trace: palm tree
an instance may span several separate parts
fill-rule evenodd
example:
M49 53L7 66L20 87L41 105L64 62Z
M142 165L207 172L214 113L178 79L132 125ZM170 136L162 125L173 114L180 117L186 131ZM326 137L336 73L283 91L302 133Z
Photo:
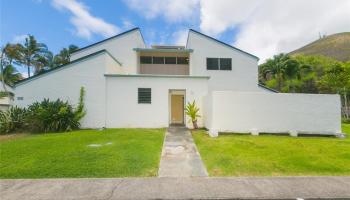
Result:
M28 36L25 40L25 41L24 45L21 45L20 51L21 55L18 61L22 64L26 66L28 71L28 77L30 77L30 68L34 66L34 72L35 74L41 71L45 66L46 59L44 59L48 56L49 52L48 49L46 45L42 43L38 43L34 37L35 36L29 35Z
M12 85L16 82L22 79L22 76L16 69L13 65L7 65L3 70L1 75L0 75L2 80L8 85Z
M260 70L259 68L262 77L261 78L266 80L270 79L267 77L271 76L275 78L277 82L277 90L281 91L285 78L294 78L298 76L299 69L298 62L293 59L292 59L286 54L280 53L282 54L274 55L272 59L268 59L264 64L260 65Z
M18 60L19 58L19 52L20 46L17 44L12 44L8 43L2 48L1 49L0 65L1 71L1 79L3 88L6 93L7 90L5 85L6 81L6 77L10 74L7 73L13 72L17 71L16 70L12 65L13 60Z
M72 53L78 49L80 48L74 45L69 45L69 47L67 48L63 48L54 58L54 64L58 66L61 65L66 64L70 62L70 57Z

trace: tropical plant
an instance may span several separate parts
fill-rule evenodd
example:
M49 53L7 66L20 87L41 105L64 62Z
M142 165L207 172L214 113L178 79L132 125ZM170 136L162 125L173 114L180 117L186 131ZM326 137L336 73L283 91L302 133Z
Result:
M266 63L262 64L259 69L260 74L260 78L264 81L272 80L270 79L273 78L276 80L276 89L280 91L282 90L283 84L285 79L289 78L293 78L297 77L299 67L298 66L298 62L293 59L288 55L283 53L281 54L275 55L272 59L267 59Z
M16 82L24 78L22 76L13 65L8 65L6 66L5 66L1 74L0 75L1 79L8 85L12 85Z
M199 113L199 109L196 104L194 99L194 101L192 103L188 102L185 108L185 111L186 115L190 117L190 120L188 121L192 122L193 126L194 129L198 129L197 119L201 116L197 113Z
M25 40L24 45L20 44L19 52L20 54L19 58L17 60L19 63L25 65L27 68L28 73L28 77L30 77L31 73L30 71L31 67L34 67L34 74L36 74L40 72L47 64L48 63L47 59L50 55L50 54L47 47L44 43L38 43L36 39L35 39L33 35L28 35L28 36Z
M69 45L69 47L67 48L63 48L56 56L55 54L54 61L55 66L57 66L69 63L70 61L70 57L72 53L78 49L80 48L74 45Z
M0 134L8 133L12 132L21 131L24 129L26 116L26 109L15 106L16 107L11 107L6 111L0 111Z
M81 87L79 101L77 107L74 109L67 101L65 102L59 99L55 101L50 101L49 99L45 99L41 102L34 103L28 107L28 115L27 119L28 129L32 132L61 132L74 130L80 128L80 120L85 116L86 112L84 105L84 99L85 91L83 87Z
M59 99L55 101L50 101L49 99L45 99L41 102L36 102L28 107L28 116L27 114L28 129L32 132L36 133L43 132L57 132L70 131L76 129L78 129L80 125L78 121L75 120L74 112L72 106L67 102L65 102Z
M79 101L76 108L75 108L66 101L65 102L59 99L55 101L50 101L49 99L45 99L40 102L36 102L32 104L26 109L15 107L10 107L9 111L4 111L0 112L0 129L1 133L7 133L24 130L35 133L50 132L59 132L68 131L80 128L80 120L85 116L86 112L84 104L84 99L85 91L83 87L80 90L80 94Z
M11 80L19 78L19 76L15 73L18 73L12 65L12 62L19 59L19 50L20 46L16 44L11 44L7 43L3 48L1 48L0 60L1 78L3 89L5 91L7 91L7 89L5 85L5 83L9 84L8 82ZM16 74L12 74L13 73L14 73Z
M80 90L79 101L77 106L74 111L75 119L76 121L80 121L86 114L85 105L84 106L85 91L84 87L81 87Z

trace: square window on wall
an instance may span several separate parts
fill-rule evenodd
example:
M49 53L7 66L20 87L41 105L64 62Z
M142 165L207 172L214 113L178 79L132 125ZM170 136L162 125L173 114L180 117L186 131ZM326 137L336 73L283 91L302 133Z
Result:
M164 64L164 57L153 57L153 64Z
M220 70L232 70L232 59L230 58L220 58Z
M206 61L207 66L207 70L219 70L219 59L217 58L207 58Z

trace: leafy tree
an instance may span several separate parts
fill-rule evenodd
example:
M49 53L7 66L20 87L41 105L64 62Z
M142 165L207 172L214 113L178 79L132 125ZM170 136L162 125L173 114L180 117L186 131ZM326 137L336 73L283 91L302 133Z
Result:
M320 92L325 93L336 93L340 95L341 95L343 104L345 109L348 109L348 100L347 96L349 95L350 91L350 66L349 66L345 64L341 64L337 63L331 67L326 70L324 76L322 76L319 82L320 88ZM345 118L349 118L348 112L344 112Z
M1 76L1 79L8 85L12 85L16 82L22 79L23 78L22 76L13 65L7 65L3 70L0 76Z
M57 66L69 63L70 61L70 57L72 53L78 49L79 49L77 46L73 45L69 45L69 47L67 48L63 48L54 58L54 62L55 66Z
M47 65L48 61L47 61L50 54L47 47L44 43L40 43L35 39L33 35L28 35L28 36L25 40L24 45L20 44L20 51L19 49L20 56L18 60L19 63L24 65L27 67L28 73L28 77L30 77L30 68L34 66L34 74L36 74L40 72Z
M17 44L10 44L8 43L2 48L1 49L0 65L1 71L1 78L2 84L4 91L7 91L5 84L6 83L11 82L11 80L15 80L17 76L18 79L19 78L17 72L13 66L12 65L12 64L14 60L18 60L19 56L19 52L20 46ZM16 74L11 74L11 73L15 73Z
M264 64L260 65L259 71L261 75L260 77L263 81L267 81L273 79L277 80L275 81L276 85L275 86L277 90L281 91L283 86L284 80L288 78L293 78L297 76L298 68L298 62L293 59L288 55L284 53L273 56L273 58L267 60Z

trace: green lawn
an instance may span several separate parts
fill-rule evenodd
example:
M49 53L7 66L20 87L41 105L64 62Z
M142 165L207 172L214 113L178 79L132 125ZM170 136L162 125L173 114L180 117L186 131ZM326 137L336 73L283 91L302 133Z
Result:
M301 175L350 175L350 124L343 124L343 131L349 134L347 138L343 139L324 137L299 137L264 135L257 136L233 134L231 135L221 135L216 138L210 138L204 130L194 131L193 136L198 149L211 177L212 176L278 176Z
M156 176L158 169L165 129L108 129L103 131L93 130L83 130L66 133L43 134L39 135L31 135L20 137L16 137L0 141L0 178L51 178L74 177L126 177L149 176Z

